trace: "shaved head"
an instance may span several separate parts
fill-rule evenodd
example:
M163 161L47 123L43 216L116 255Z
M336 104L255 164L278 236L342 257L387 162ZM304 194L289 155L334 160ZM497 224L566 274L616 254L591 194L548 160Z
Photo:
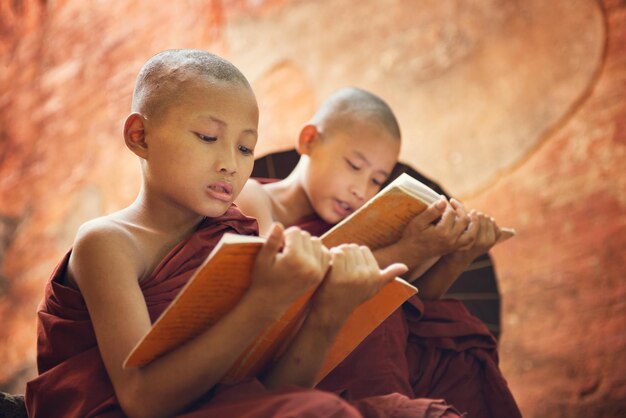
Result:
M371 93L361 89L352 87L348 87L335 92L326 100L322 104L311 120L311 123L317 126L324 131L330 131L344 127L357 122L375 122L381 126L386 130L395 138L399 140L401 137L400 129L396 118L388 104L379 97Z
M250 84L242 73L230 62L220 57L205 51L189 49L175 49L164 51L150 58L142 67L137 77L133 94L131 111L139 113L147 117L153 117L160 114L169 107L183 98L185 89L199 82L224 82L237 84L251 89Z

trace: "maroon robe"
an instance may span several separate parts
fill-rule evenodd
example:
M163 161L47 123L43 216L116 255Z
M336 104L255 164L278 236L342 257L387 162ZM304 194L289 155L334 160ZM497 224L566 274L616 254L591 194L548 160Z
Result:
M411 315L406 316L410 333L406 351L410 370L411 384L416 395L433 397L441 397L472 417L521 417L521 413L498 366L497 342L483 322L471 315L464 305L459 300L443 299L434 301L424 301L424 314L421 319Z
M471 315L460 301L454 300L420 301L417 296L413 296L355 349L345 360L317 385L318 389L340 393L345 398L351 400L397 392L412 398L420 397L441 398L463 412L467 412L469 417L521 417L521 414L504 378L498 367L497 342L487 328L478 318ZM314 235L321 235L331 226L316 216L310 216L297 224Z
M80 292L63 284L69 258L69 252L55 270L45 290L45 296L38 310L38 352L37 359L39 376L26 384L26 404L30 417L124 417L98 349L96 338L85 303ZM287 387L277 391L269 391L255 378L232 385L218 385L181 416L190 417L265 417L292 416L315 417L381 417L385 416L450 417L458 416L439 400L413 400L397 394L384 397L363 399L351 404L331 393L318 390ZM224 233L229 232L251 235L258 233L255 219L244 217L237 208L231 207L222 217L205 220L191 237L178 245L163 259L150 278L140 283L152 322L156 320L184 286Z

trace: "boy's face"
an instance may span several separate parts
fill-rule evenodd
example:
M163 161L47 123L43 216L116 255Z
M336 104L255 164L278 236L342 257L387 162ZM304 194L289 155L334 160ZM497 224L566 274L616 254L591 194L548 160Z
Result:
M336 223L349 215L377 193L390 174L397 161L400 149L400 140L393 137L388 131L378 124L371 122L354 122L345 128L337 129L330 133L319 132L311 144L310 152L306 152L310 159L305 182L305 190L316 213L327 222Z
M178 99L158 117L145 121L145 135L147 146L147 155L144 172L152 192L168 203L197 215L213 217L220 216L227 210L239 193L252 171L254 157L253 152L257 141L258 109L255 97L250 89L237 83L201 80L195 80L185 86Z

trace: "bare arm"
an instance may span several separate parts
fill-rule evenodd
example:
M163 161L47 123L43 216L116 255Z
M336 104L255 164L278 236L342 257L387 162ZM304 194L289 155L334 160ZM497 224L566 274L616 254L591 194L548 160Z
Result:
M86 301L95 330L99 348L120 403L126 414L131 417L148 417L171 416L198 398L218 382L258 333L279 317L293 300L320 281L311 275L306 263L302 263L296 251L277 259L277 252L282 242L282 229L269 240L256 261L260 266L255 273L253 284L240 303L216 324L196 338L142 368L122 369L123 360L151 326L144 298L137 280L141 266L136 265L139 254L132 241L122 234L98 230L84 231L77 241L70 262L70 270ZM281 284L279 292L274 289L277 283Z

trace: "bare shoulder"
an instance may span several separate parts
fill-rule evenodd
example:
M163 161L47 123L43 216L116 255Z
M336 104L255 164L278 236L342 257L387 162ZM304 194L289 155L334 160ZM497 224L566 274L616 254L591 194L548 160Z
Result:
M79 228L74 245L74 249L90 248L93 247L100 250L117 249L115 252L122 252L132 250L133 252L138 250L137 240L129 227L123 222L121 222L113 216L106 216L89 221L85 223Z
M256 218L259 224L259 229L262 235L271 225L274 219L270 195L263 185L254 179L249 179L242 190L235 203L245 215Z
M86 280L90 277L95 277L102 272L110 272L113 266L118 270L123 269L128 277L139 277L143 268L144 262L138 241L129 228L113 216L105 216L84 223L79 229L76 236L71 254L66 278L71 285L78 285L77 281Z
M271 203L269 195L261 183L254 179L248 179L243 188L240 194L237 198L235 202L241 209L245 213L251 216L255 211L259 209L259 206L263 207L265 206L271 209Z

